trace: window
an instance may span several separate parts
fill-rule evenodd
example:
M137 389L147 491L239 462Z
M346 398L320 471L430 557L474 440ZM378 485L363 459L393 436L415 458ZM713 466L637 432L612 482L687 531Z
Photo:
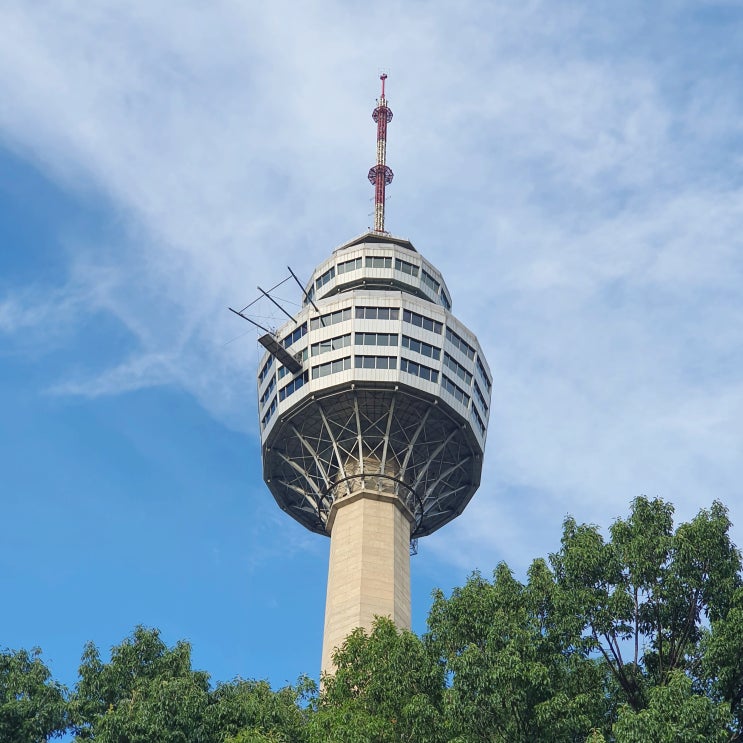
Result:
M362 257L358 257L353 259L342 262L337 265L337 272L339 275L347 272L357 270L362 268Z
M327 352L345 348L351 344L351 334L350 333L325 340L312 344L311 349L311 356L316 356Z
M458 376L463 381L469 386L472 381L472 374L463 366L447 353L445 351L444 356L444 364Z
M471 409L471 415L473 419L477 425L483 437L485 436L486 429L481 417L478 412L474 405Z
M422 269L422 280L423 284L427 286L434 291L434 293L438 294L440 287L439 282L424 269Z
M275 412L277 407L277 399L275 395L269 407L266 412L262 418L262 427L265 428L267 424Z
M390 333L357 333L355 335L355 345L398 346L398 334Z
M355 355L355 368L372 369L397 369L397 357L379 356Z
M321 327L326 327L347 320L351 319L351 307L336 311L310 319L310 330L315 330Z
M282 344L286 348L288 348L296 342L306 334L307 330L307 324L308 323L304 322L282 340Z
M381 268L388 269L392 267L392 257L374 256L366 256L366 268Z
M441 304L448 310L451 310L451 303L446 293L442 288L441 291L440 296L441 300Z
M431 319L409 310L403 310L403 320L415 326L420 327L438 334L441 334L443 326L440 322Z
M346 370L351 368L351 361L350 356L315 366L312 369L312 379L315 379Z
M403 357L400 366L401 370L408 373L419 377L434 383L438 381L438 373L436 370Z
M408 262L395 257L395 269L404 273L412 276L417 277L419 269L417 265Z
M306 371L296 377L279 391L279 399L282 401L304 385L308 380L308 374Z
M258 376L259 384L261 384L271 369L274 361L274 357L270 354L269 357L260 371Z
M334 278L335 274L335 267L331 266L330 268L317 278L315 283L318 291L320 289L332 279Z
M475 349L471 346L462 338L456 333L447 327L446 332L446 337L455 347L461 351L470 359L474 359L475 355Z
M481 376L487 387L489 393L491 392L492 384L490 379L478 355L476 362L476 366Z
M469 395L444 374L442 374L442 387L455 397L460 402L466 406L469 406Z
M404 335L402 337L402 346L406 348L436 360L440 360L440 349L436 347L408 336Z
M488 408L487 404L480 388L476 380L474 382L474 388L475 396L480 404L483 412L487 414Z
M276 378L274 375L271 380L268 386L260 398L260 403L261 407L263 406L270 396L274 390L276 386Z
M358 307L357 305L355 315L357 319L399 320L399 312L398 308L382 307Z

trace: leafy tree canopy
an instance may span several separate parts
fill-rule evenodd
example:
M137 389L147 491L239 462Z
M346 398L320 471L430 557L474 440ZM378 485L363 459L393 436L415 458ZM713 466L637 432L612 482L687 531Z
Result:
M63 734L67 727L67 708L64 688L51 678L51 673L41 659L41 652L37 647L29 652L24 650L15 651L7 650L0 651L0 741L12 741L16 743L38 743Z
M730 540L727 510L718 502L674 528L672 506L659 499L636 498L626 519L617 519L605 534L596 526L565 519L559 551L533 562L523 583L502 562L489 580L477 572L448 596L435 591L424 637L398 630L389 619L378 618L371 631L355 630L334 655L336 674L324 677L321 691L309 678L274 692L267 682L239 679L211 686L208 674L192 669L190 647L185 641L168 648L156 630L139 627L112 650L107 663L93 644L85 647L76 686L70 693L53 680L38 651L0 651L0 742L38 743L70 731L78 743L449 743L637 743L743 741L743 587L740 552Z

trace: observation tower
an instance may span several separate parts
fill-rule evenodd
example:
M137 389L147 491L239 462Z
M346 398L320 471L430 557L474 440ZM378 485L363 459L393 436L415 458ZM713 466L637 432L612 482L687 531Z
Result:
M370 628L375 615L388 616L402 629L411 626L410 547L461 514L479 486L493 380L476 336L452 314L452 298L441 273L418 252L410 241L387 233L384 224L385 188L394 176L386 161L386 130L392 116L385 97L385 75L381 76L382 92L372 116L377 125L377 161L367 174L375 189L374 229L341 245L317 267L304 288L303 307L275 333L268 333L259 339L267 350L258 367L258 394L264 480L281 508L311 531L331 537L322 662L322 670L333 673L332 653L355 627Z

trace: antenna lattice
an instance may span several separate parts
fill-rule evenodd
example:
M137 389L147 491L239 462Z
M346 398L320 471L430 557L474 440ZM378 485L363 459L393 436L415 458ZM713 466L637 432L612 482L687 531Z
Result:
M387 126L393 117L392 111L388 108L385 96L385 82L387 78L387 74L381 74L380 78L382 86L381 93L377 106L372 113L372 117L377 126L377 163L369 170L368 177L369 181L375 188L375 215L374 232L385 233L384 223L385 207L385 187L393 181L393 172L386 164L386 144Z

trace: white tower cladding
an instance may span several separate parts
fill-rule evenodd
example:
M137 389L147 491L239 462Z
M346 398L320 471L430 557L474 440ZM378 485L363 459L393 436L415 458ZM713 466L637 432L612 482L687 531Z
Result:
M305 289L304 307L275 334L274 347L261 360L258 377L259 414L261 427L264 479L280 507L313 532L331 536L331 544L322 669L332 673L332 652L356 626L369 627L376 615L389 616L401 627L410 627L410 540L430 534L460 514L479 487L489 412L492 378L476 336L451 314L451 298L440 272L421 256L409 241L374 230L341 246L316 269Z

